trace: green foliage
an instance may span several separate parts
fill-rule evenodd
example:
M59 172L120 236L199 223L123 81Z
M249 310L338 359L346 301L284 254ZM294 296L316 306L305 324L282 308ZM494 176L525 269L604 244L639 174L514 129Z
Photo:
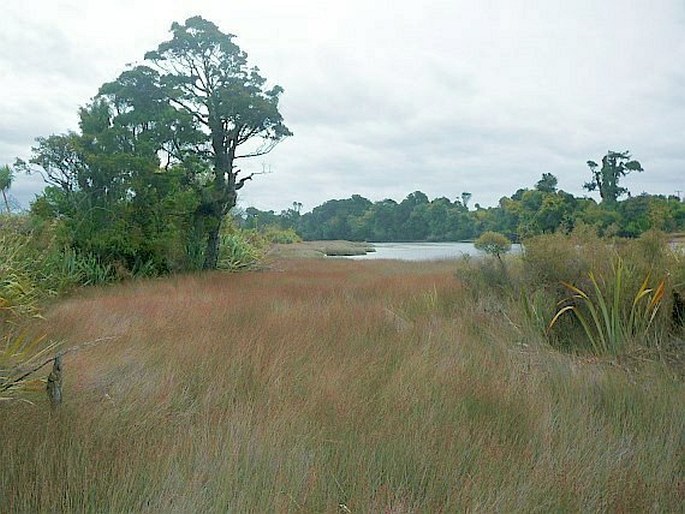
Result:
M218 268L229 271L238 271L256 268L264 257L269 245L268 241L258 231L252 230L244 230L237 227L230 219L224 223L220 239Z
M29 276L23 273L19 270L14 270L6 263L0 267L0 302L0 321L10 318L16 318L34 315L37 311L36 305L39 294L35 285ZM0 239L0 244L6 242Z
M619 181L628 174L633 171L643 172L643 168L637 160L632 160L629 151L619 152L609 151L602 159L602 168L595 161L587 161L587 164L592 174L592 180L584 184L584 188L590 191L599 191L602 200L610 204L614 204L618 197L628 192L627 188L619 186Z
M222 220L236 202L238 192L253 175L241 176L234 160L267 153L277 142L291 134L277 109L282 87L267 88L257 68L248 67L246 54L233 42L234 36L221 32L215 24L196 16L171 27L172 38L145 55L146 63L123 72L115 81L103 85L92 103L79 111L80 131L40 138L28 163L18 161L19 168L30 173L38 169L50 186L32 211L44 219L63 219L64 244L82 258L80 273L87 275L90 282L134 274L156 274L187 270L200 266L215 268ZM237 151L249 142L251 149L241 154Z
M543 173L541 180L538 181L536 185L536 190L546 193L555 193L557 189L558 179L551 173Z
M538 289L530 289L526 287L519 292L518 302L523 312L523 320L528 333L532 334L535 337L547 341L551 339L552 334L549 333L549 320L553 318L556 313L556 304L554 296L548 291L542 288Z
M259 232L264 239L269 243L284 244L292 244L303 241L301 238L292 228L282 229L276 226L267 226L259 230Z
M470 239L474 233L474 224L464 204L459 199L453 202L447 198L441 197L430 201L426 195L420 191L414 191L399 203L389 198L375 203L357 194L348 199L330 200L315 208L309 213L294 216L290 209L279 216L272 212L264 212L251 208L246 211L251 220L261 219L285 227L293 227L304 240L326 240L343 239L357 241L420 241L424 240L439 241L453 241ZM467 202L471 195L463 192L462 197Z
M656 286L650 286L651 275L647 275L638 289L632 295L626 284L631 284L624 277L632 271L619 256L615 261L611 273L608 277L598 278L591 271L588 275L593 288L587 292L569 283L563 284L572 294L551 320L551 329L563 314L572 313L581 324L594 353L598 355L610 354L614 355L625 351L626 347L638 337L641 343L646 339L664 299L665 289L665 279L661 279ZM629 307L625 307L628 300Z
M104 268L120 268L131 272L153 263L156 274L190 268L184 252L195 226L194 213L199 203L197 193L187 186L182 169L159 170L155 156L149 155L144 145L124 151L108 132L116 130L107 125L102 132L75 134L65 137L54 136L40 141L29 164L41 167L52 184L32 206L32 214L48 223L59 218L59 236L61 246L68 248L89 261L83 265L94 270L95 261ZM93 118L102 115L98 106L81 112L83 126L95 131ZM102 142L94 147L87 142L95 137ZM69 155L68 166L60 160L65 155ZM73 164L80 158L81 166Z
M489 231L481 235L474 243L475 248L488 254L500 259L503 254L505 254L511 250L512 244L508 238L502 234Z
M668 334L674 327L670 312L675 290L679 287L676 276L680 265L679 251L672 249L664 235L657 232L647 232L638 240L602 239L589 227L580 226L570 235L555 234L540 236L524 241L522 293L522 306L539 327L539 318L530 306L536 296L544 298L540 305L559 305L558 309L548 320L553 320L547 335L553 343L570 348L583 348L586 341L595 354L622 353L635 346L661 345L669 339Z
M637 237L644 232L653 229L669 232L685 231L685 203L674 196L651 195L645 194L628 198L624 201L596 203L593 199L576 197L557 188L557 179L552 173L544 173L533 189L521 188L509 197L502 197L496 207L483 208L476 204L474 210L469 211L466 206L471 199L471 193L462 193L461 198L454 201L444 197L429 200L425 194L419 191L412 193L399 203L390 199L372 202L358 195L342 200L330 200L301 215L299 209L289 209L277 215L274 211L260 211L251 207L246 209L245 226L251 228L263 225L276 225L286 228L293 228L304 240L341 239L375 241L449 241L470 240L488 231L499 232L506 235L512 240L528 239L541 234L569 233L578 225L588 225L602 237ZM616 164L623 165L623 172L638 171L636 161Z
M103 263L95 256L91 254L82 255L71 249L67 248L61 251L58 258L61 260L61 275L69 282L81 285L97 285L115 281L118 277L117 276L115 267L111 264Z
M7 165L3 165L5 166L0 166L0 192L2 193L5 206L6 210L9 215L10 212L10 208L7 196L7 192L11 186L14 178L14 171Z
M220 31L216 25L196 15L186 20L185 24L174 23L171 28L172 38L144 56L152 68L138 67L139 72L169 110L173 119L182 120L191 140L183 140L184 154L171 154L180 163L186 163L187 159L205 161L203 176L209 179L201 185L203 190L199 212L207 235L204 268L213 268L217 266L218 236L223 218L236 203L237 193L253 175L237 178L241 170L233 164L236 159L266 154L282 139L293 134L285 125L278 109L279 98L284 89L277 85L269 89L265 87L266 82L256 67L248 68L247 55L233 42L234 36ZM160 120L154 113L151 117L147 107L138 107L134 99L125 94L116 93L113 102L125 102L140 116L149 120ZM103 92L122 91L125 80L125 74L113 85L106 85ZM240 154L236 151L247 143L261 140L262 144ZM179 141L178 133L170 142Z
M39 317L41 302L56 292L52 288L55 284L54 270L48 266L48 252L40 247L26 220L18 217L1 215L0 220L0 401L19 398L24 399L26 390L43 383L33 379L32 367L49 352L56 348L54 343L47 344L44 337L33 336L23 328L27 321Z
M43 294L50 294L51 290L41 289L40 284L49 282L49 276L40 268L43 255L32 247L30 236L15 232L16 227L10 227L8 223L3 223L0 227L0 322L37 315L38 309L38 302Z
M594 270L601 273L607 271L607 263L611 262L614 254L612 248L590 227L580 225L569 235L558 233L536 236L523 240L523 249L524 279L531 289L543 288L563 293L562 281L579 285L582 289L587 286L585 279L590 271Z

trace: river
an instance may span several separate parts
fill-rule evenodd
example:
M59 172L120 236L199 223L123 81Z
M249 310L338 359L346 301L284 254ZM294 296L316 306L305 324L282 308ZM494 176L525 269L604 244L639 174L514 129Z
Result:
M468 255L475 256L483 254L475 249L472 243L451 242L433 243L420 242L418 243L394 243L372 243L376 251L360 256L354 256L349 258L361 260L378 259L389 259L415 261L447 259L453 259ZM513 251L516 251L518 245L514 245Z

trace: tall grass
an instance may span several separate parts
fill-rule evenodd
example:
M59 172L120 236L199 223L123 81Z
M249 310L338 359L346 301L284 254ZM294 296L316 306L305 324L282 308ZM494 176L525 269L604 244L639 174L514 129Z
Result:
M126 283L106 289L89 289L52 307L42 327L52 337L73 343L109 334L120 335L116 341L65 357L65 401L59 413L18 403L0 405L0 512L461 512L516 512L679 511L683 501L682 435L685 430L683 383L672 378L658 363L646 362L638 372L596 360L562 354L511 333L517 318L503 315L484 295L476 296L454 277L454 263L414 263L310 261L276 263L270 272L173 277L163 281Z

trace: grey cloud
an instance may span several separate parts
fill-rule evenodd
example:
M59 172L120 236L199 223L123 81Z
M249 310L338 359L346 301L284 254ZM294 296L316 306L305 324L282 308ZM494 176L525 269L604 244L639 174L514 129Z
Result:
M300 0L288 3L238 3L228 16L215 2L200 0L192 7L232 33L269 80L285 87L281 111L295 135L262 159L241 163L245 169L259 170L262 162L273 165L274 174L257 177L245 189L240 203L279 211L300 200L308 209L330 198L360 194L376 201L388 196L399 200L417 188L432 196L457 197L464 189L474 193L472 203L491 205L520 187L532 187L543 171L555 173L562 188L579 195L588 176L585 160L598 159L609 149L630 149L647 170L626 180L627 187L661 194L684 187L685 77L680 65L685 57L685 8L679 0L625 7L617 0L578 3L553 0L545 3L499 0L480 6L461 0L428 0L417 10L415 2L400 0L384 7L355 0L337 4L313 3ZM0 160L27 154L34 137L76 128L76 110L106 81L163 39L171 21L192 14L184 1L123 2L106 6L70 0L71 13L62 18L24 14L19 7L10 10L12 30L0 35L0 45L11 50L0 55L0 68L13 76L0 98L0 114L5 122L0 130ZM85 10L91 15L88 28L70 32L70 20ZM54 10L52 2L36 1L35 5ZM22 179L21 188L39 187ZM126 18L136 21L122 28Z

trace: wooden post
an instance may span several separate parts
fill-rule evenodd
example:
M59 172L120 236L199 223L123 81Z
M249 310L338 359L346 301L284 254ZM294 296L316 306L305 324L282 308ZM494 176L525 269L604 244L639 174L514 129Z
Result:
M52 407L53 409L59 407L62 401L62 385L63 381L62 372L62 355L58 354L53 361L53 367L51 372L48 377L46 391Z

